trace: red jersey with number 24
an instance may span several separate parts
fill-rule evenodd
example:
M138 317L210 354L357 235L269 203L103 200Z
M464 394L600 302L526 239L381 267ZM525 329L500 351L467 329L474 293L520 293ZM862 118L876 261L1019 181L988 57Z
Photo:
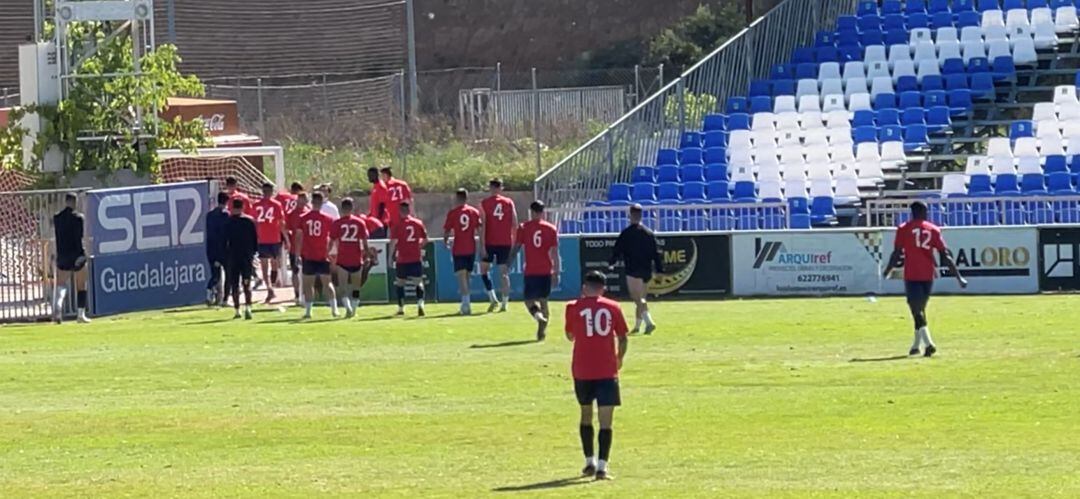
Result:
M331 238L338 241L337 265L355 267L362 265L364 257L361 245L361 241L368 239L368 231L363 219L355 215L351 215L334 221Z
M280 203L273 199L266 199L260 198L253 206L257 228L258 244L278 244L282 242L281 232L282 224L285 219L284 209Z
M391 227L394 233L396 256L395 263L402 264L420 263L422 259L422 246L427 237L426 230L421 220L410 215L398 224Z
M505 247L512 246L513 242L515 204L510 198L499 195L495 195L482 200L481 205L484 215L484 232L486 246Z
M525 264L524 269L524 276L541 276L553 274L554 263L550 255L550 249L558 247L558 233L555 225L543 220L531 220L521 224L517 232L517 241L524 249Z
M302 244L301 255L304 260L321 261L328 261L328 246L334 221L332 217L319 210L310 210L300 218L300 229L302 233Z
M480 226L481 215L479 210L469 205L462 205L454 208L448 213L443 228L445 233L453 233L453 238L452 252L453 256L467 256L476 254L476 243L475 238L477 230Z
M567 304L565 311L565 331L574 337L572 372L574 380L587 380L610 379L618 377L618 361L616 339L627 335L628 330L626 322L618 303L605 297L584 297Z
M895 238L895 249L902 250L904 258L904 281L933 281L937 274L937 267L934 252L935 250L942 253L946 251L946 246L942 237L940 228L926 220L912 220L898 227Z

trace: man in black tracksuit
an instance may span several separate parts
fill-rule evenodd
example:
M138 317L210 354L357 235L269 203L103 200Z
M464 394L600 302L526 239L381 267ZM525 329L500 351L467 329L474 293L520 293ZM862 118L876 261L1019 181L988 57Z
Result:
M653 232L642 224L643 210L642 205L636 204L629 209L630 225L620 233L609 261L609 270L614 271L615 264L620 260L624 261L628 293L636 306L635 316L636 320L632 333L638 332L642 323L646 325L645 334L651 334L656 328L646 303L647 287L653 276L653 270L660 274L663 270L663 263L656 237Z
M235 318L241 318L239 295L239 288L242 283L245 298L244 318L248 320L252 318L251 306L252 302L251 280L254 273L253 258L257 251L258 237L255 223L252 218L244 214L244 202L240 199L234 199L231 203L231 215L226 224L225 235L225 242L227 263L226 288L231 290L235 309Z
M222 290L222 273L226 271L226 226L230 217L228 205L229 195L225 192L219 192L217 196L217 206L206 215L206 253L210 266L210 276L207 286L207 305L211 306L216 303L225 304L231 290Z
M53 217L56 253L56 284L54 288L53 320L58 323L62 322L64 304L68 290L68 283L73 281L76 289L77 319L81 324L91 322L86 314L87 300L86 286L87 280L85 268L87 260L84 244L84 219L82 214L76 211L77 195L69 192L65 197L65 207Z

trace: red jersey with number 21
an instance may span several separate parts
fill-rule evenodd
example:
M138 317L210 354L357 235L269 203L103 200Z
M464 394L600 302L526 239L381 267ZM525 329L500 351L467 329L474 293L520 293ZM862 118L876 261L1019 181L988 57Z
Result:
M933 281L937 274L937 268L934 251L943 252L947 249L942 237L940 228L926 220L912 220L897 228L894 248L902 250L904 258L904 281Z
M616 338L626 336L628 328L618 303L605 297L585 297L567 304L565 312L565 330L574 337L572 372L574 380L593 380L618 378L618 363Z
M410 216L391 228L394 232L396 255L396 262L400 264L420 263L422 259L422 245L427 236L426 231L422 221L412 216Z
M258 244L278 244L282 242L281 232L282 224L285 218L284 210L281 204L273 199L266 199L260 198L253 206L257 228Z
M514 219L515 207L514 203L510 198L496 194L485 199L480 203L484 214L484 232L486 246L508 247L513 244L512 238L514 230Z
M476 254L476 245L475 236L480 224L480 211L469 205L462 205L454 208L448 213L443 228L445 233L453 233L453 238L452 252L453 256L467 256Z
M302 244L301 255L304 260L321 261L328 261L328 247L334 219L320 210L310 210L300 218L300 229L302 233Z
M555 225L543 220L530 220L519 227L517 234L517 243L523 246L525 262L524 269L524 276L537 276L552 275L554 264L550 255L550 249L558 247L558 233Z
M339 218L333 223L332 238L338 242L337 265L355 267L362 265L364 257L360 241L368 239L368 231L363 219L355 215Z

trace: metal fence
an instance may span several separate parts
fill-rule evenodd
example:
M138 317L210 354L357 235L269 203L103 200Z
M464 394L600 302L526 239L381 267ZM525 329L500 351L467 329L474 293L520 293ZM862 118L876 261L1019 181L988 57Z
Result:
M767 77L771 65L787 62L796 46L811 43L816 32L833 26L840 15L854 12L857 0L787 0L739 33L694 66L573 153L537 178L534 188L538 197L554 206L577 205L591 199L600 199L610 183L628 180L633 166L640 163L649 164L654 160L657 149L676 146L681 132L699 128L704 115L716 111L728 97L745 94L752 79Z
M473 139L500 137L512 139L534 136L555 137L561 129L570 126L584 127L593 122L606 123L618 118L627 111L627 92L623 86L600 87L558 88L523 90L504 90L500 91L484 88L461 90L459 101L459 130L468 131ZM548 133L539 133L543 129Z
M644 206L642 223L656 232L665 233L744 230L783 230L791 227L789 206L783 202L760 203L690 204L671 206ZM628 207L569 207L565 206L545 211L547 218L559 226L561 233L603 234L620 232L629 222Z
M16 106L20 104L20 95L17 88L2 87L0 90L0 108Z
M1018 196L1014 197L990 197L936 198L920 199L928 205L930 221L942 227L993 226L1012 226L1080 223L1080 196ZM912 199L868 200L865 209L865 220L868 227L895 227L908 220Z

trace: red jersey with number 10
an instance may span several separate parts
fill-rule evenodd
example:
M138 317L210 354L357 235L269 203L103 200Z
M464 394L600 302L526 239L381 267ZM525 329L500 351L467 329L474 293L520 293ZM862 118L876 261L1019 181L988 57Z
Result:
M554 263L550 255L550 249L558 247L558 233L555 225L543 220L531 220L522 224L517 231L517 241L524 249L525 264L524 269L524 276L541 276L553 274Z
M452 252L453 256L467 256L476 254L476 243L475 238L477 230L480 226L481 213L478 209L466 204L453 208L447 215L443 228L445 233L453 233L453 238Z
M319 210L310 210L299 219L302 236L302 242L301 255L303 259L322 262L328 260L328 246L334 221L332 217Z
M484 230L485 242L486 246L510 247L513 243L515 204L510 198L500 195L494 195L482 200L481 205L484 215Z
M572 371L573 378L577 380L593 380L618 378L618 362L616 338L626 336L628 328L618 303L605 297L584 297L567 304L565 311L565 331L573 336L574 340Z
M273 199L268 199L260 198L253 206L257 228L258 244L278 244L282 242L282 224L285 219L284 209L280 203Z
M898 227L895 238L895 249L902 250L904 258L904 281L933 281L937 274L937 267L934 252L935 250L942 253L946 251L946 246L942 237L940 228L926 220L912 220Z
M398 224L391 227L394 234L396 254L395 262L399 264L408 264L421 262L422 258L422 247L427 237L426 230L421 220L410 215Z
M357 267L363 264L364 255L362 251L361 241L366 240L369 234L364 220L354 214L334 221L331 237L338 242L337 264L341 266Z

